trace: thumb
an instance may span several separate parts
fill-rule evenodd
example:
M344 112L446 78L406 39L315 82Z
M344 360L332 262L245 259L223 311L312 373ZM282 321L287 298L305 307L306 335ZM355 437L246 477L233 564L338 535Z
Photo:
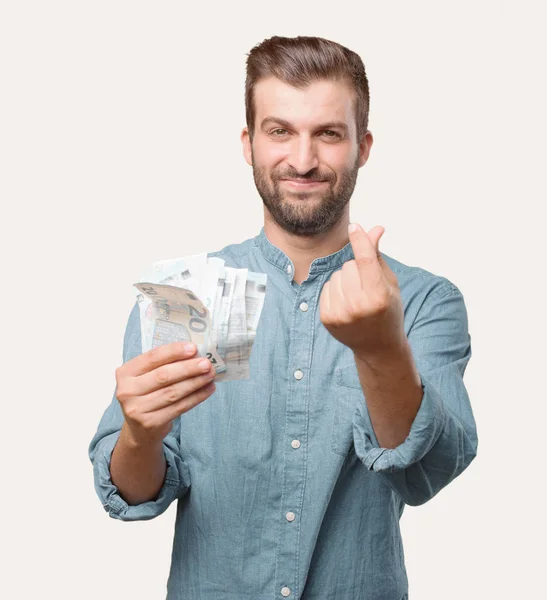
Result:
M379 241L382 236L385 232L385 228L381 226L374 226L367 234L370 240L374 246L378 259L381 263L383 261L379 249Z
M379 249L379 241L385 232L385 228L381 226L376 226L367 234L369 238L375 247L377 259L387 280L394 286L398 287L398 280L396 276L382 256Z

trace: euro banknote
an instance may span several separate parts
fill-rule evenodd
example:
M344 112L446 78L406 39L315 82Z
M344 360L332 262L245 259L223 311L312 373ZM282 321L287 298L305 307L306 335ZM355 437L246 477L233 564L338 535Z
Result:
M157 346L177 341L192 341L198 347L198 355L210 358L216 372L215 381L228 381L238 379L250 379L249 360L266 294L267 274L252 272L245 268L226 267L224 260L204 253L156 262L143 273L139 282L134 284L140 311L142 352Z

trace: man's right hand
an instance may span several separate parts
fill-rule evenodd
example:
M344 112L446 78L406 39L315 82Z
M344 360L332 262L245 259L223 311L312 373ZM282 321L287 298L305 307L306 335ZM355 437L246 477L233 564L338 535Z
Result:
M184 342L175 342L154 348L126 362L116 370L117 391L116 396L120 403L125 419L126 433L136 446L155 445L161 442L171 429L173 420L209 397L215 390L214 377L216 373L209 359L202 357L193 358L197 350L195 344Z

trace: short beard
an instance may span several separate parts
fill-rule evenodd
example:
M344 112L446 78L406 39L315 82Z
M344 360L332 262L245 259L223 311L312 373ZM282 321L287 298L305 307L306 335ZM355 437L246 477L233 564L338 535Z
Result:
M254 181L263 202L277 225L288 233L298 236L314 236L327 232L342 219L345 208L353 193L356 183L359 167L359 153L354 165L343 172L341 176L338 189L335 195L334 190L333 174L324 175L315 170L309 171L305 176L289 171L278 174L274 172L271 177L272 187L267 179L262 168L257 167L253 155L252 160ZM302 201L300 205L285 200L280 185L280 180L285 178L299 178L314 181L326 180L329 185L327 191L315 191L311 192L299 191L284 192L297 197ZM322 194L322 198L318 203L314 196ZM312 202L315 206L312 210Z

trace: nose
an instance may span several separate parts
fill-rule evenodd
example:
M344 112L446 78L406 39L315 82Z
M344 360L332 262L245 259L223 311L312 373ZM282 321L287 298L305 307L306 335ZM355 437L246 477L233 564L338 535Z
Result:
M291 167L300 175L304 175L312 169L317 167L319 163L315 146L311 139L305 136L301 136L294 141L288 161Z

